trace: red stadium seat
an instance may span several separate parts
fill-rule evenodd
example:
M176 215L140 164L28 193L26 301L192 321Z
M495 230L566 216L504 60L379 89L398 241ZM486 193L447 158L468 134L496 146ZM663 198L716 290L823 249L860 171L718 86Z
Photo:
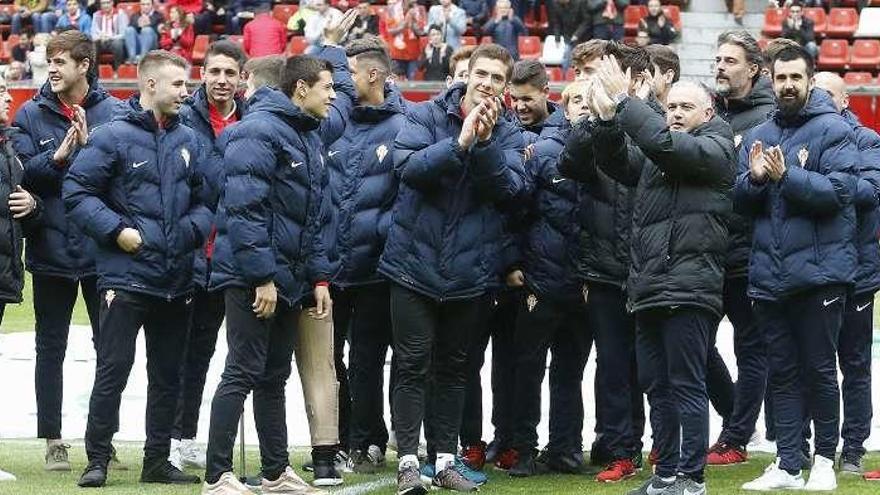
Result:
M849 68L856 70L878 70L880 67L880 40L872 39L857 39L854 43L850 52L850 59Z
M681 32L682 26L681 15L681 11L679 7L675 5L664 5L662 9L666 18L672 22L675 28L679 32Z
M869 127L874 128L877 122L874 110L874 97L869 95L851 95L849 98L849 103L848 107L852 112L856 114L862 124ZM874 82L872 74L868 72L847 72L844 76L844 80L847 85L855 86L872 85Z
M289 19L291 17L298 11L298 5L292 4L278 4L273 7L273 16L283 24L286 26Z
M461 46L473 46L477 45L477 38L474 36L462 36L461 39Z
M874 80L873 75L869 72L848 72L844 74L844 81L849 85L868 85L873 84Z
M106 64L100 64L98 72L99 79L103 80L114 79L114 73L112 65Z
M207 49L210 42L210 39L208 35L198 35L195 39L193 49L193 62L197 64L202 64L204 60Z
M765 10L764 25L763 23L762 33L772 38L781 36L782 31L782 25L783 21L787 15L787 10L779 8L779 9L770 7Z
M554 82L564 81L564 75L562 71L561 67L547 67L546 70L549 79Z
M121 2L117 4L117 8L124 11L130 20L134 15L140 12L139 2Z
M625 34L633 35L636 34L639 22L642 18L646 16L648 11L646 6L627 6L624 12L624 26Z
M820 7L815 7L811 8L805 8L803 11L805 17L814 21L814 32L819 37L824 37L826 32L827 18L825 9Z
M825 35L829 37L848 38L852 37L858 28L858 22L859 16L856 10L852 8L831 8L827 17L827 23Z
M117 74L119 79L137 79L137 66L133 64L123 64L118 67Z
M290 40L288 47L288 54L291 55L303 54L308 45L307 39L303 36L293 36Z
M536 36L521 36L518 40L518 44L519 54L521 59L539 59L542 54L542 43L540 37Z
M818 59L818 67L824 69L832 69L837 70L846 68L849 58L849 46L847 40L831 39L826 39L821 42Z
M201 71L202 67L201 66L193 65L190 70L190 79L193 80L201 80L202 76Z

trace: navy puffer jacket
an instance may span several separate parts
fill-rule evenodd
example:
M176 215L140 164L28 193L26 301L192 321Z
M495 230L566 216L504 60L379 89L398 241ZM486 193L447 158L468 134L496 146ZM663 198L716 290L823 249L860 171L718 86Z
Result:
M62 183L76 155L72 155L66 164L57 167L52 158L71 125L69 120L62 112L59 100L47 81L34 96L17 111L13 126L21 130L13 135L13 145L25 167L24 185L27 189L42 198L44 209L39 230L28 233L26 252L26 266L31 273L77 279L95 274L95 247L93 241L80 230L69 223L61 197ZM86 120L90 130L110 121L125 105L105 91L97 81L93 80L82 105L86 112Z
M500 286L502 230L502 216L499 209L522 192L524 181L522 133L511 120L500 118L488 142L475 144L468 150L460 149L457 142L463 122L460 112L460 102L465 92L464 84L457 84L433 100L416 105L409 110L407 123L395 140L394 161L400 184L384 253L380 260L379 271L393 281L437 300L472 298Z
M532 156L525 166L527 178L526 215L527 226L525 232L522 257L520 261L527 287L540 299L548 299L556 301L576 301L582 297L579 278L577 273L578 241L580 230L577 218L577 208L580 200L581 188L577 182L561 175L556 165L570 128L563 128L545 138L540 139L534 144Z
M322 142L318 132L320 121L297 108L283 92L264 86L250 98L248 112L242 121L226 130L217 145L224 150L224 189L219 203L216 221L217 232L210 284L211 290L232 287L252 288L274 280L280 298L294 305L310 292L314 283L330 280L331 271L322 237L322 226L328 219L324 216L329 210L329 195L325 198L328 176L324 163Z
M880 193L880 136L873 130L861 124L855 114L848 110L843 110L843 116L853 129L855 142L859 152L859 160L857 164L859 176L855 201L857 218L856 248L858 252L858 267L855 279L854 294L860 294L875 292L880 288L880 244L877 239L880 234L880 213L878 209Z
M122 289L165 298L174 298L192 292L193 251L202 245L209 232L212 214L205 204L207 196L199 162L205 158L195 131L173 118L160 127L150 111L142 110L136 94L130 100L126 111L119 114L109 123L94 130L87 144L77 156L64 180L63 199L71 220L95 241L98 246L96 260L99 289ZM124 253L117 245L116 238L123 228L134 228L139 231L143 244L135 254Z
M394 173L393 160L394 139L406 121L404 103L397 88L389 85L386 89L384 103L378 106L358 106L354 108L342 137L329 147L330 190L335 212L335 248L338 265L334 270L333 283L341 287L356 286L382 281L376 270L384 246L391 219L391 211L397 194L398 180Z
M777 111L769 121L755 128L741 146L739 157L739 173L735 189L735 207L754 219L754 235L749 267L749 296L754 299L775 301L814 287L836 284L851 284L854 280L858 257L855 245L856 219L854 204L859 158L851 127L836 110L828 94L821 89L812 90L807 103L797 115L787 118ZM748 153L755 140L760 140L766 148L780 146L784 154L786 172L782 180L775 182L754 183L750 178Z
M551 101L547 102L548 117L541 122L536 124L527 126L522 124L517 117L517 121L523 131L527 131L536 135L535 140L538 137L549 137L554 135L561 129L568 126L562 107L558 104Z

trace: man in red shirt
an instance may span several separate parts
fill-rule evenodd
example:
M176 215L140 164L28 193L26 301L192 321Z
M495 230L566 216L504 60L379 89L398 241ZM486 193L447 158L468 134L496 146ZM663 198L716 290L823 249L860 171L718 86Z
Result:
M281 22L274 18L268 6L261 7L257 11L256 17L244 27L243 32L244 37L243 42L244 49L247 55L253 58L284 53L286 46L286 28Z

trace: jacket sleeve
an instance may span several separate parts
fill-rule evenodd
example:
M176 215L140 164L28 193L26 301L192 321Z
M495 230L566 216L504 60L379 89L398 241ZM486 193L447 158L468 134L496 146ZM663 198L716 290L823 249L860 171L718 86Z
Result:
M318 57L328 61L332 64L334 89L337 95L329 110L329 115L320 122L319 134L326 145L332 144L342 135L356 100L356 95L344 49L334 46L325 46L317 53Z
M875 196L880 197L880 136L874 131L866 127L858 127L856 130L857 145L859 150L859 161L858 166L860 179L864 180L873 186Z
M780 182L781 191L784 198L817 216L823 216L838 211L852 201L856 186L858 154L857 149L851 138L851 133L836 132L819 157L818 164L819 171L812 171L802 168L795 162L786 163L786 171Z
M102 199L109 189L114 173L114 166L117 158L115 146L117 141L110 126L94 131L86 145L74 160L64 180L62 195L68 217L98 243L111 245L115 243L114 235L123 227L134 227L127 224L121 215L111 209Z
M476 188L484 194L490 201L501 202L508 201L513 199L524 191L525 171L523 165L523 151L524 147L522 135L518 128L512 125L497 126L490 139L484 143L477 142L471 149L470 169Z
M564 147L559 156L558 167L560 173L564 176L582 183L591 183L597 178L596 163L594 156L593 137L590 123L588 119L582 119L572 130L567 139Z
M449 22L449 26L456 34L461 35L466 31L467 27L467 20L466 15L463 9L458 8L454 10L450 18Z
M737 176L733 191L733 203L734 211L743 215L750 216L757 216L763 212L765 208L767 197L767 182L761 183L757 183L751 180L749 166L749 150L751 147L751 143L744 143L740 148L738 161Z
M644 102L636 98L626 98L621 104L618 112L620 125L624 131L656 166L667 175L676 180L687 183L707 185L719 185L732 186L734 179L734 169L733 165L734 147L733 142L720 135L694 135L689 133L671 131L663 117Z
M252 286L259 286L273 279L277 271L275 256L270 236L271 220L270 190L276 161L273 146L272 132L268 125L257 122L247 127L242 123L231 136L224 153L225 185L223 201L226 211L228 236L240 275Z
M463 170L466 152L460 149L456 138L447 138L435 143L433 129L434 123L429 114L431 110L422 105L408 115L407 122L397 135L394 148L394 163L395 169L402 182L411 187L424 192L438 188L440 178L447 174Z
M40 138L35 135L30 111L20 110L17 114L13 126L19 128L20 132L12 133L13 146L24 166L24 183L43 191L56 191L60 190L64 176L64 167L56 167L53 158L56 149L50 149L39 153L36 140Z
M200 248L208 237L213 224L213 212L215 200L206 174L214 173L212 162L211 152L203 146L199 146L198 156L189 183L190 191L189 210L181 219L179 223L185 234L192 236L190 246L194 249Z
M640 149L629 141L615 119L607 122L599 121L594 127L594 149L593 154L596 165L612 179L628 187L636 187L641 176L645 158Z

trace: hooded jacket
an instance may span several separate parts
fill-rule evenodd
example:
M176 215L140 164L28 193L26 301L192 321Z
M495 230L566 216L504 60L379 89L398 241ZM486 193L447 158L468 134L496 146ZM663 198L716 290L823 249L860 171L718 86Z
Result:
M459 105L466 91L464 84L457 84L433 100L415 105L409 110L407 122L395 140L394 161L400 184L385 249L379 264L379 272L393 281L436 300L461 299L477 297L500 285L501 257L499 252L503 236L501 208L523 192L524 176L522 152L524 146L520 130L508 118L500 117L488 141L475 143L468 149L461 149L457 142L463 122Z
M728 239L726 220L731 210L730 189L735 173L733 136L727 123L717 116L688 132L670 131L663 115L639 99L627 98L618 107L616 118L608 123L600 122L595 129L595 155L600 167L614 179L636 189L630 248L631 263L627 287L629 309L633 312L664 307L690 306L706 310L720 316L722 312L723 265Z
M739 171L735 191L736 209L754 219L754 232L749 269L749 298L777 301L802 291L822 286L853 283L858 257L854 241L856 226L854 200L857 184L858 151L854 143L851 125L838 113L827 93L819 89L811 91L805 106L795 116L786 116L777 110L771 119L755 128L742 144L739 155ZM751 179L749 171L749 151L753 142L760 139L766 148L780 146L784 155L786 171L781 180L756 183Z
M322 225L327 222L328 204L323 204L328 177L324 162L322 142L318 132L320 120L299 110L283 92L264 86L249 99L249 109L242 121L226 130L221 136L218 147L224 150L224 187L216 217L217 232L210 284L212 290L233 287L252 288L274 280L280 298L293 306L309 293L316 282L330 280L331 271L322 236Z
M857 166L859 175L855 200L857 220L856 247L858 251L858 268L855 276L854 289L855 294L873 293L880 288L880 244L877 239L880 234L880 210L878 210L880 194L880 136L873 130L862 125L854 113L845 108L841 114L853 129L854 138L859 155Z
M47 81L36 94L17 111L13 125L21 131L12 133L13 146L24 165L24 183L27 190L41 197L44 209L39 228L28 233L26 256L26 266L31 273L74 279L95 275L95 247L93 241L79 229L69 223L61 195L62 183L78 152L74 152L65 164L56 165L53 157L72 124L62 111L60 101ZM94 77L81 106L85 109L89 131L108 122L126 106L106 91Z
M206 240L211 224L211 211L205 206L206 194L199 164L204 158L196 133L174 117L159 126L151 111L142 109L137 93L129 100L127 110L121 112L109 123L94 130L86 146L77 156L64 180L63 198L70 219L97 243L98 289L121 289L171 299L190 293L192 289L193 252ZM140 234L143 243L135 253L128 253L119 248L116 239L123 228L135 228Z

